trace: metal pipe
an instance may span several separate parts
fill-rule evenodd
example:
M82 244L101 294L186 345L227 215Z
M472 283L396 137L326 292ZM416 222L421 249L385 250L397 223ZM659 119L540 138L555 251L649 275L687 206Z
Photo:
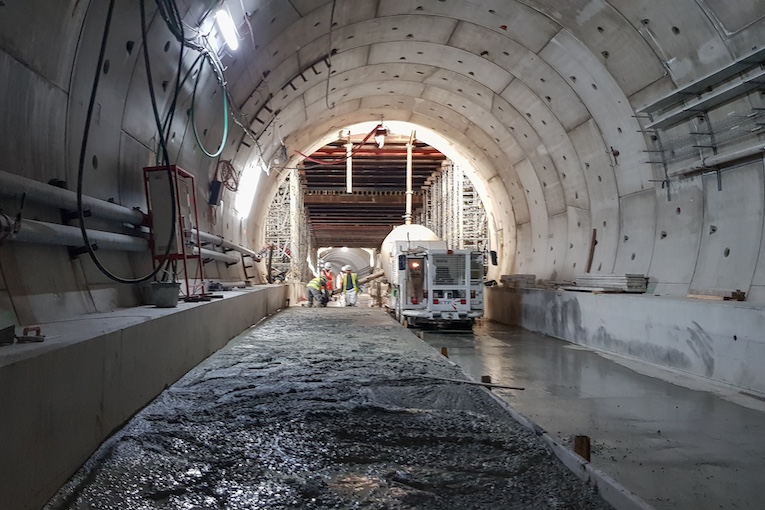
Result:
M760 144L736 151L722 154L705 157L701 159L695 164L679 172L684 174L712 168L725 165L740 160L745 159L758 154L765 153L765 145Z
M226 240L222 237L195 229L191 229L190 232L192 238L198 234L201 241L232 250L251 256L256 260L259 260L259 254L254 251Z
M241 262L240 257L232 254L218 252L211 250L194 246L192 251L193 255L201 255L201 257L216 260L230 264L236 264Z
M6 234L10 234L4 239L8 241L53 245L78 247L83 246L82 234L79 228L65 225L22 219L17 232L13 233L15 226L14 221L6 215L0 215L0 239ZM109 232L87 229L90 242L97 245L99 249L131 251L135 252L148 251L149 243L145 238Z
M406 201L405 224L408 225L412 223L412 197L413 193L412 186L413 169L412 166L412 154L414 133L413 131L410 141L407 145L407 155L406 178Z
M0 194L10 196L26 193L26 199L41 204L72 211L77 211L77 194L72 191L6 172L0 170ZM87 196L82 197L83 206L93 216L122 223L127 223L135 225L142 225L145 220L145 216L142 212L102 200Z

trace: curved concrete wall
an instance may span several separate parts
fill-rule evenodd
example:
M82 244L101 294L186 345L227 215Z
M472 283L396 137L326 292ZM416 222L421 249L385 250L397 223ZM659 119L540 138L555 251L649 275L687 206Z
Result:
M437 131L475 166L486 190L503 272L535 273L541 278L568 279L586 270L593 230L597 231L591 272L647 273L659 294L684 295L690 289L748 290L750 302L765 302L765 271L761 256L764 202L762 157L755 157L716 176L683 173L695 160L762 142L758 129L713 150L696 141L694 150L671 160L665 167L647 162L656 159L649 118L635 113L670 93L761 49L765 41L765 5L754 0L718 1L491 0L477 4L468 1L340 0L326 0L227 2L240 29L240 49L222 56L231 95L258 143L233 124L222 156L244 169L261 160L268 166L284 144L290 157L346 126L377 119L400 120ZM36 1L0 5L0 56L2 169L41 181L60 179L74 186L83 123L108 2L48 2ZM86 159L85 193L130 207L145 208L140 168L154 163L157 143L144 68L137 3L118 0L101 80ZM3 273L0 302L13 309L19 324L140 303L137 291L112 284L84 257L70 262L65 249L6 243L0 250ZM264 212L283 170L272 165L269 174L261 177L255 204L247 221L240 221L228 191L218 208L201 207L202 229L258 250L263 237ZM171 159L197 176L197 200L204 205L216 164L196 147L188 118L192 81L184 85L169 142ZM149 1L148 45L161 112L168 110L179 46ZM222 135L221 91L207 67L198 91L196 120L207 148L214 148ZM747 89L708 109L709 122L717 126L765 105L757 89ZM105 263L130 275L148 268L146 257L103 252ZM699 120L692 116L662 130L662 137L671 141L699 130ZM215 263L205 266L211 276L240 280L241 268ZM189 26L197 26L204 13L196 1L179 3ZM28 205L24 216L58 222L59 211ZM15 213L14 197L2 197L4 210ZM187 50L184 71L197 56Z

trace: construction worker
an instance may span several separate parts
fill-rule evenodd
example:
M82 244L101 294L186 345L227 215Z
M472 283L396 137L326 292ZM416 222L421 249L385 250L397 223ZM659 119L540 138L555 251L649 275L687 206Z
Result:
M342 267L342 280L341 289L345 296L345 306L356 306L357 296L359 289L357 281L357 273L352 272L352 269L350 265L346 265Z
M318 306L327 306L324 300L324 296L326 291L326 280L321 277L314 277L307 285L307 298L309 307L313 307L313 301L316 300Z
M326 280L326 290L324 303L328 302L334 288L334 275L331 269L331 263L325 261L323 268L321 272L321 276Z

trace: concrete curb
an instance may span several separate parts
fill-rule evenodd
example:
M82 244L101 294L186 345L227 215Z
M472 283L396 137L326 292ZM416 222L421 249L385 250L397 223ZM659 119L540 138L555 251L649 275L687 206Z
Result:
M607 474L561 444L540 426L518 412L505 400L493 393L489 388L480 387L494 400L515 420L541 438L564 465L579 478L588 484L596 487L601 497L617 510L656 510L652 506L626 488ZM465 375L468 380L477 382L471 375L466 373L460 366L449 358L445 358L447 362L456 367ZM435 352L442 355L419 336L412 334L420 341Z

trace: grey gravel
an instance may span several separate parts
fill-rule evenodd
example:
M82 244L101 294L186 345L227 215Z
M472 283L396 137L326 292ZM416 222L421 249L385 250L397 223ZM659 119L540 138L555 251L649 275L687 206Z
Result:
M417 377L422 375L464 378L463 373L378 309L324 308L295 308L283 311L245 332L169 388L105 443L49 503L45 509L357 509L610 509L588 485L569 472L537 437L514 421L482 388Z

